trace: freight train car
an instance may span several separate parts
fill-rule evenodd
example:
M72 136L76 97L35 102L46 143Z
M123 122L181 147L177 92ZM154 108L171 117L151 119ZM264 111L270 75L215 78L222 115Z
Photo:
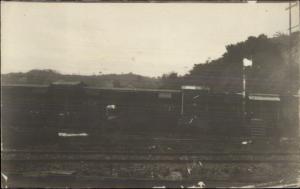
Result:
M277 135L283 133L290 136L298 130L298 121L297 97L286 96L259 94L249 94L245 100L241 94L223 93L214 93L205 88L197 87L184 87L180 90L153 90L149 89L99 88L89 87L80 82L56 82L48 86L32 85L10 85L2 86L2 128L13 128L13 130L42 131L53 133L65 130L95 130L105 132L108 128L112 130L129 130L148 132L152 131L183 132L190 132L196 135L215 135L238 136L261 132L264 136Z
M55 82L48 86L26 85L10 85L2 86L2 108L4 119L2 125L25 130L32 128L44 128L64 130L73 129L81 130L110 127L125 129L129 127L141 129L154 129L155 127L162 129L176 125L180 109L180 91L174 90L129 89L120 89L98 88L86 87L82 82ZM112 121L108 121L107 109L110 105L116 108L115 112L117 119L113 125Z
M237 135L245 135L245 130L242 123L243 119L242 104L242 96L238 94L218 93L213 93L209 91L209 89L200 87L192 86L182 86L182 105L181 114L184 122L185 127L190 129L199 134L220 135L230 136Z
M118 126L118 128L123 129L128 129L132 128L147 130L158 128L162 129L176 125L176 120L179 116L180 104L178 104L178 100L180 100L180 91L172 90L161 90L139 89L106 89L86 88L89 97L93 97L93 101L96 105L100 111L96 111L98 116L102 117L103 124L109 124L109 118L107 114L107 108L112 107L115 109L113 113L118 120L114 126L114 127Z

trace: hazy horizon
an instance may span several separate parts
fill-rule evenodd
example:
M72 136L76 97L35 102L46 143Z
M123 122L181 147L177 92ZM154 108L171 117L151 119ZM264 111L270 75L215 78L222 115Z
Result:
M165 73L174 72L184 74L192 68L194 64L203 63L208 59L214 59L222 56L225 51L225 46L246 40L250 36L256 36L263 34L271 37L278 32L288 33L288 13L285 9L289 3L168 3L164 4L156 3L142 3L132 4L116 3L112 4L108 3L39 3L1 2L1 42L1 49L2 53L1 60L1 73L24 72L34 69L52 69L64 74L96 75L100 73L105 74L112 74L131 73L145 76L156 77ZM293 17L292 22L294 26L299 23L298 8L292 10Z

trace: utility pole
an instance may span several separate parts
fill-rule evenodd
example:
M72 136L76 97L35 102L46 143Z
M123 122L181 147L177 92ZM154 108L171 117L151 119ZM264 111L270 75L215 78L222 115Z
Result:
M246 120L247 112L248 112L246 107L247 95L247 88L246 81L247 83L246 71L246 67L251 67L253 63L251 62L253 61L245 58L243 59L242 68L242 124L245 130L246 129L247 131L248 124L247 126Z
M292 89L292 82L293 84L292 79L292 55L291 53L292 49L291 45L292 47L291 41L292 43L291 39L292 29L292 16L291 11L292 7L291 0L289 0L289 8L288 6L289 14L289 47L288 64L288 83L290 83L290 85L288 87L288 93L289 95Z
M298 78L297 76L298 82L298 96L297 94L298 100L297 98L298 104L298 136L300 139L300 62L298 58L297 62L298 60L297 64L298 62ZM299 17L299 23L298 21L299 30L300 32L300 0L298 0L298 5L299 11L298 9ZM299 54L298 55L299 57Z
M292 8L291 4L291 0L289 0L289 34L291 37L291 28L292 30L291 25L292 19L291 12L291 8Z
M296 1L296 3L292 5L292 4L291 0L289 0L289 7L285 9L289 11L289 58L288 62L289 68L289 81L287 82L293 83L292 78L293 78L292 73L292 46L291 42L292 42L291 36L292 32L292 28L297 27L297 25L293 27L292 24L292 8L297 6L297 2L298 3L299 13L299 21L298 26L300 31L300 0ZM298 94L296 95L298 104L297 113L298 111L298 137L300 137L300 91L299 87L300 81L300 64L299 60L297 60L296 65L298 71L298 75L293 77L299 81L296 81L296 88L298 88ZM289 88L289 92L292 92L292 86L293 86L292 84ZM287 93L291 95L293 94L289 93Z

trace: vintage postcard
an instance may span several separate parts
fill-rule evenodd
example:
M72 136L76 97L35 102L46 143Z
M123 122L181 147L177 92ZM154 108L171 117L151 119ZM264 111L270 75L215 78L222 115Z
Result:
M281 187L300 188L300 75L300 1L232 0L201 1L165 0L154 1L138 0L77 0L72 1L33 0L17 1L1 1L1 188L209 188L223 187L246 188Z

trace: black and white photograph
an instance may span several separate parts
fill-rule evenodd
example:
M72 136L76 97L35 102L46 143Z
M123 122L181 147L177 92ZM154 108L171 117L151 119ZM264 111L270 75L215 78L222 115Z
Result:
M122 0L5 0L1 2L1 188L300 188L300 0L269 1L265 0Z

